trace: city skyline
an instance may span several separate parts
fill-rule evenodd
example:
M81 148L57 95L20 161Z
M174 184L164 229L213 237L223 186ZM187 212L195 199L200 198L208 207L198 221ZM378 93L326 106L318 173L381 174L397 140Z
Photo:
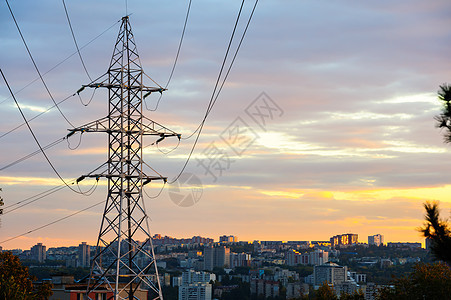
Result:
M232 233L242 240L321 240L347 232L356 232L362 237L382 233L386 241L424 242L417 229L423 222L423 202L439 200L443 218L449 217L451 188L451 146L443 143L441 132L434 127L434 116L441 112L436 93L441 83L450 82L447 50L451 43L449 35L451 5L444 0L427 3L416 1L357 3L343 0L335 3L263 1L259 3L227 81L207 120L186 172L195 180L166 185L161 193L162 183L152 183L146 186L146 206L150 219L150 230L173 236L218 236ZM80 241L95 245L106 196L106 181L101 180L91 196L78 195L65 188L9 213L9 206L62 184L40 153L29 159L0 171L0 185L5 204L0 230L0 244L4 249L25 248L41 242L48 247L58 244L74 244ZM146 116L187 137L196 130L205 113L241 3L193 1L181 50L172 81L159 103L157 94L146 98L147 106L158 110L145 112ZM60 107L72 124L79 126L107 114L107 95L97 90L89 106L83 106L75 92L89 81L80 62L62 6L49 1L10 4L28 46L55 100L60 101L71 95ZM144 71L163 87L167 82L177 50L188 4L184 2L149 4L143 1L129 2L127 9ZM109 64L121 17L125 14L125 4L111 5L107 1L66 3L83 59L92 79L104 74ZM45 89L37 75L6 5L0 5L0 39L2 46L0 64L28 120L53 105ZM95 169L107 160L105 135L70 136L70 151L65 140L46 151L61 176L70 181ZM5 85L0 84L0 141L2 145L0 169L38 149L25 126L5 134L23 122ZM151 139L145 139L144 160L171 182L182 169L194 142L195 136L188 140L166 139L157 144ZM53 109L30 122L42 146L68 135L69 126L57 110ZM5 243L1 242L95 205L98 205L51 226ZM233 46L237 44L254 3L246 2ZM83 192L95 186L95 179L85 179L79 183ZM92 90L80 91L81 101L86 104L91 100ZM222 159L212 166L213 152ZM237 127L245 131L241 137L236 135ZM145 84L155 85L147 76ZM256 114L258 107L266 116Z
M155 244L187 244L195 244L207 246L210 245L224 245L224 246L236 244L266 244L275 242L290 245L294 243L306 243L313 247L317 244L329 243L332 248L336 247L340 248L344 245L374 245L378 246L382 245L386 246L390 244L405 243L409 243L411 242L389 241L385 241L384 234L376 234L365 237L361 236L359 240L359 234L351 233L345 233L324 239L316 239L308 240L304 239L288 240L279 240L275 239L271 240L240 240L236 235L224 235L217 238L207 237L197 235L190 237L177 237L158 234L153 235L152 238ZM72 245L65 244L63 245L55 245L48 247L44 243L35 241L30 247L30 250L37 245L43 246L48 248L71 247L84 247L88 246L92 247L96 247L96 243L91 243L84 241L79 241ZM25 250L27 249L2 247L0 251L19 250ZM424 241L417 243L415 242L411 244L420 244L424 249L426 245L425 239ZM229 240L227 241L221 239L225 237L233 237L233 241ZM355 236L352 240L349 236ZM145 241L136 241L140 243ZM344 235L344 239L340 238Z

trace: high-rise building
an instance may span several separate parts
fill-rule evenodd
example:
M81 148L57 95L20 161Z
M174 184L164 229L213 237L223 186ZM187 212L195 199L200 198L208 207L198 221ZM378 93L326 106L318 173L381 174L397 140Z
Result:
M220 246L222 247L215 248L215 257L214 259L215 263L214 267L229 267L230 265L230 248L224 247L226 246Z
M205 247L204 248L204 269L209 271L213 270L214 266L214 255L215 251L213 246L207 246Z
M251 255L246 253L230 253L230 268L249 266L250 266L251 262Z
M178 297L179 300L211 300L212 292L212 286L211 284L199 283L195 283L197 284L183 285L179 286L179 290Z
M343 246L349 245L353 245L358 243L358 234L353 234L349 233L347 234L337 235L330 238L330 242L332 247Z
M33 246L30 250L31 258L32 260L36 260L41 263L45 261L46 259L46 246L41 243L36 244L38 245Z
M211 273L205 272L196 272L192 269L182 273L182 276L177 278L175 281L173 277L173 283L178 283L179 295L178 300L211 300L212 290L212 285L208 283L212 280L216 280L216 275Z
M229 267L230 265L230 249L224 246L217 247L207 246L208 247L204 247L204 269L212 271L214 267L222 267L226 266Z
M426 250L430 250L432 242L432 239L428 238L426 238L425 241L425 248Z
M219 237L219 242L222 243L233 243L238 242L238 238L235 236L231 235L227 236L228 235L224 235Z
M375 234L377 235L368 236L368 244L370 245L374 245L379 246L384 244L384 236L380 234Z
M325 251L318 249L312 252L302 254L295 250L291 249L287 251L286 256L286 264L290 266L294 266L299 264L306 265L320 265L325 263L328 262L328 258L329 254L327 251Z
M295 266L299 264L301 264L301 253L298 252L298 251L291 249L286 252L286 264L289 266Z
M309 253L309 264L312 265L321 265L327 262L328 262L328 257L329 253L328 252L323 250L318 249L314 251Z
M90 247L86 242L82 242L82 244L79 244L78 249L78 254L77 265L80 267L89 267L90 265Z
M314 285L319 286L326 282L329 284L337 285L342 283L347 280L347 266L340 266L334 263L329 262L322 265L314 266L314 274L313 272L314 280Z

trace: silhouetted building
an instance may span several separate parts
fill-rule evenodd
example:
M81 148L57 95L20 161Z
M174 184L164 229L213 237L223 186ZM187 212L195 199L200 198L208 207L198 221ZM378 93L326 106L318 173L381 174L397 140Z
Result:
M337 235L330 238L331 247L337 247L349 245L353 245L358 243L358 234L353 234L349 233L347 234Z
M33 246L30 250L31 259L34 260L36 260L41 263L45 261L46 259L46 246L45 246L41 243L36 244L38 245Z
M377 235L368 236L368 244L370 245L374 245L379 246L384 244L384 236L380 234L375 234Z
M90 265L90 246L85 242L81 243L83 244L79 244L78 249L78 259L77 263L79 267L89 267Z
M208 246L204 248L204 269L207 270L211 271L215 267L226 267L230 266L230 249L224 246L216 247Z
M222 243L233 243L238 242L238 238L237 237L232 235L228 236L226 235L224 235L219 237L219 242Z
M322 265L316 266L314 268L314 274L313 272L314 279L314 285L319 286L326 282L329 284L337 285L342 283L347 280L347 266L340 266L334 263L329 262Z

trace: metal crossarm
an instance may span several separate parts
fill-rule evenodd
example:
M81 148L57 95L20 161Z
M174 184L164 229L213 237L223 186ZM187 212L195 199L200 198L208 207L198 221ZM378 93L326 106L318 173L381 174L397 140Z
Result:
M77 183L87 177L99 179L101 177L108 179L108 193L98 237L96 254L93 260L88 283L87 295L89 299L96 296L96 291L109 291L113 293L113 299L147 299L147 292L154 299L162 299L162 294L151 237L148 226L148 217L144 207L142 192L143 186L155 180L162 180L166 182L167 178L160 175L149 176L144 173L142 155L143 136L151 135L160 136L156 143L167 137L176 137L180 139L180 135L164 126L145 117L142 112L142 100L152 92L162 93L166 89L159 87L149 87L142 85L143 73L130 25L128 17L123 17L121 26L107 74L108 82L85 84L79 91L87 87L94 88L107 88L109 97L109 110L107 116L68 131L68 137L77 132L103 132L108 134L108 161L104 164L108 169L102 172L94 171L77 179Z

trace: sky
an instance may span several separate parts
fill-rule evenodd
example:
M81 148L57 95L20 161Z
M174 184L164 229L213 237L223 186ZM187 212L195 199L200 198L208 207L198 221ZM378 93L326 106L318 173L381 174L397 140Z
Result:
M199 235L216 239L224 234L237 236L239 240L327 240L336 234L357 233L360 241L367 242L367 235L382 234L387 242L423 242L417 228L423 224L423 202L438 200L443 218L449 218L451 206L451 145L443 143L442 133L435 127L434 117L442 110L436 94L440 84L450 82L451 4L447 1L319 1L261 0L258 5L228 78L207 119L190 161L177 182L165 185L155 182L145 186L145 206L150 219L150 232L181 238ZM0 185L5 204L0 226L0 247L28 249L39 241L48 247L76 245L85 241L95 246L107 191L105 178L89 196L75 193L66 188L28 204L28 198L63 185L41 153L5 169L7 165L39 149L26 126L7 132L24 122L3 80L0 85ZM202 121L214 88L240 6L242 1L193 0L178 61L170 84L157 106L158 94L146 98L145 116L181 134L184 139L168 138L155 146L155 137L145 137L144 161L170 181L180 173L197 136L190 137ZM95 78L107 72L122 17L128 14L148 86L166 85L175 59L189 1L65 1L73 30L89 75ZM72 124L79 126L107 115L108 96L104 90L87 90L71 97L82 85L90 82L77 53L62 2L44 0L28 2L10 1L10 5L31 53L55 102L68 98L58 107ZM5 2L0 2L0 66L28 120L54 105L30 59ZM74 136L45 151L62 178L70 181L90 172L107 160L107 136L99 132ZM65 136L71 127L56 108L29 122L40 143L47 145ZM254 2L246 1L226 65L228 66L240 39ZM73 188L89 192L95 181L85 180ZM38 230L34 230L72 214L69 218Z

